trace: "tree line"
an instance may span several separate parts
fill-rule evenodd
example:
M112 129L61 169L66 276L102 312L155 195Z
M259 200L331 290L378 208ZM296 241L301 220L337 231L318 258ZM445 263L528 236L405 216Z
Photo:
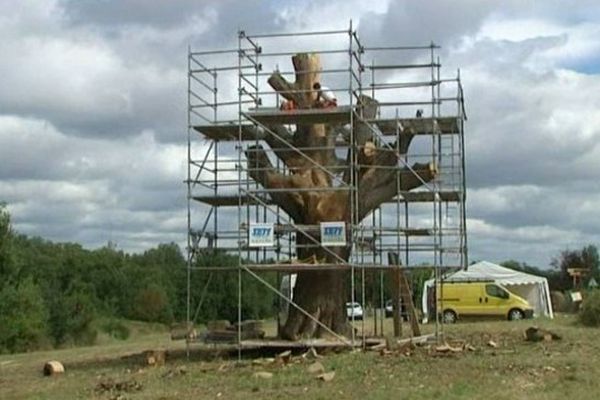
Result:
M561 251L557 256L552 259L550 264L552 268L548 269L543 269L513 260L506 261L501 263L505 267L531 274L546 277L551 290L561 292L587 288L592 279L600 284L600 259L597 248L594 244L589 244L580 249L566 249ZM572 277L568 271L574 269L585 271L577 287L574 286L574 282Z
M187 320L187 261L176 243L161 244L140 254L130 254L109 245L93 250L86 249L75 243L56 243L37 237L29 237L11 230L10 215L5 206L0 203L0 353L35 350L35 349L94 343L100 330L118 336L123 328L117 321L128 319L168 324ZM238 257L217 251L211 251L195 257L191 278L191 316L195 322L222 319L233 321L238 319L238 273L217 273L202 268L218 266L237 266ZM543 269L513 260L502 263L506 267L546 277L552 290L564 291L573 289L573 282L567 271L572 268L583 268L589 270L584 286L592 277L600 283L599 253L593 244L579 249L562 251L551 263L552 269ZM245 273L242 278L243 294L241 313L243 320L276 317L280 298ZM367 272L365 278L365 306L379 307L381 296L386 300L391 297L391 287L387 274ZM413 271L409 274L417 305L424 281L431 277L432 271L423 269ZM277 273L267 273L262 276L273 286L278 287ZM357 300L363 299L358 273L355 282Z
M29 237L11 230L10 216L5 206L0 204L0 353L30 351L35 349L94 343L99 330L120 328L114 321L127 319L169 324L178 321L187 321L187 263L177 243L161 244L140 254L129 254L110 245L92 251L74 243L56 243L37 237ZM238 263L237 257L213 251L196 258L192 277L192 314L197 316L197 322L214 319L237 320L237 274L202 271L204 266L232 266ZM244 318L262 318L274 315L276 303L272 295L263 290L258 283L246 277L243 281L244 297L242 313ZM274 283L274 277L267 277Z

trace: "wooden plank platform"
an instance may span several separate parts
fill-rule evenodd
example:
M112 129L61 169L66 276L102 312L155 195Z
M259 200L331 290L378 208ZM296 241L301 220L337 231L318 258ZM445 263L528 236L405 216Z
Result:
M369 120L369 122L376 124L384 135L396 135L397 128L399 129L401 134L406 134L423 135L439 133L444 134L455 134L459 132L458 117L440 117L438 118L410 118Z
M249 264L245 266L252 271L261 272L267 271L286 272L290 273L308 271L341 271L354 269L377 270L389 271L397 267L393 266L380 264L323 264L301 263L292 263L288 264L282 263L277 264ZM402 267L408 270L413 269L434 268L430 265L409 265ZM457 270L463 268L459 266L449 265L438 267L444 270Z
M193 196L194 200L213 206L238 206L238 195L227 195L209 196ZM410 203L417 202L434 202L434 193L429 191L420 191L416 192L401 192L399 201L402 203L406 202ZM439 193L442 202L458 202L460 199L460 192L456 191L444 191ZM261 204L254 200L244 196L242 198L242 205L250 204L251 205ZM266 204L271 205L275 204L267 197L261 197L260 199ZM398 201L395 198L386 202L387 203L395 203Z
M324 349L347 348L353 346L350 338L346 343L339 340L319 339L303 339L295 341L285 340L274 338L267 338L263 339L243 340L239 343L204 343L200 338L189 342L200 347L208 350L233 351L240 349L245 350L252 350L269 349L282 351L290 349ZM365 343L367 347L385 344L385 338L366 338ZM363 347L362 338L357 338L354 342L354 347Z
M320 123L333 124L338 124L349 123L351 119L351 106L338 106L340 107L326 108L304 109L286 111L282 111L276 108L263 108L244 112L243 115L247 116L250 120L255 120L262 124L316 124Z
M240 125L236 124L225 124L221 125L215 124L217 125L202 125L194 126L193 128L204 136L209 139L221 141L237 141L239 138L239 131L241 126L242 134L242 141L252 141L264 139L264 133L257 133L255 125L245 124Z
M213 196L209 195L207 196L193 196L192 198L197 201L213 206L237 206L239 203L239 196L235 195L223 195ZM242 205L258 205L262 204L257 201L253 198L249 198L246 196L242 196ZM265 204L272 205L273 203L270 198L266 197L259 197Z
M320 224L313 224L309 225L305 224L274 224L274 234L279 235L302 232L312 235L320 235L320 231L321 227ZM398 228L397 232L402 235L411 236L429 236L432 234L430 229L420 228L412 228ZM240 227L243 231L248 229L245 223ZM370 229L366 228L365 231L370 233ZM364 239L372 239L372 237L365 237ZM350 229L348 225L347 229Z
M430 191L420 191L414 192L405 192L401 193L400 202L434 202L435 193ZM443 191L438 193L442 202L458 202L460 199L460 192L456 191ZM393 203L397 201L394 199L389 201L389 203Z
M254 272L275 272L294 273L310 271L346 271L352 269L352 265L334 264L254 264L252 265L246 265L246 268ZM354 270L389 271L396 267L393 266L376 264L354 264ZM204 271L223 272L232 272L237 273L240 269L236 267L204 266L195 269ZM409 270L414 270L431 269L435 267L431 265L410 265L403 267ZM464 267L455 265L438 266L442 272L459 270ZM259 250L259 247L252 250ZM221 249L219 246L217 249ZM235 249L230 251L236 251Z
M272 123L286 124L295 123L349 123L349 107L339 107L335 109L319 109L288 111L280 111L276 109L264 109L248 112L246 114L265 124ZM367 120L372 124L377 125L383 135L390 136L396 135L397 126L400 130L400 134L428 135L436 133L447 134L457 134L459 127L457 117L441 117L439 118L408 118ZM223 141L238 141L240 125L236 124L211 124L207 125L197 125L192 128L208 139ZM242 141L248 141L263 140L267 132L258 132L253 124L241 124L242 134ZM336 142L337 146L347 146L346 142ZM340 108L346 110L334 112L328 110L336 110Z

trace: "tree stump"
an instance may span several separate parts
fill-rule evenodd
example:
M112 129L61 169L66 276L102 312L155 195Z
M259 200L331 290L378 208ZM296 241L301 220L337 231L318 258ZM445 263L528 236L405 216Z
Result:
M363 120L355 117L353 143L349 143L356 151L348 151L345 159L339 158L334 149L337 132L336 127L325 124L296 124L294 130L282 125L268 126L277 135L267 134L264 139L289 172L285 174L274 168L265 150L260 146L250 146L246 152L248 175L266 189L286 189L270 192L271 198L296 224L313 225L330 221L345 222L348 227L358 223L384 202L392 199L401 191L408 191L434 179L438 169L432 164L413 164L412 169L399 167L399 157L408 149L412 135L403 136L402 143L393 145L389 148L381 146ZM294 301L313 318L292 306L280 333L284 339L296 340L306 338L331 336L329 330L337 334L349 336L352 328L347 320L345 303L349 300L349 271L321 271L299 271L293 295ZM294 102L297 109L312 109L319 107L314 83L320 83L321 62L318 54L299 53L293 56L292 61L295 72L295 82L289 82L277 71L267 81L284 99ZM326 264L342 264L350 258L351 245L324 248L305 246L314 244L313 240L298 231L296 238L298 259L314 259ZM377 100L362 95L358 100L357 113L366 119L375 117L378 107ZM350 190L323 190L350 183L358 190L358 194ZM300 151L290 151L287 142ZM352 196L357 194L357 202L353 202ZM352 234L348 228L347 238Z

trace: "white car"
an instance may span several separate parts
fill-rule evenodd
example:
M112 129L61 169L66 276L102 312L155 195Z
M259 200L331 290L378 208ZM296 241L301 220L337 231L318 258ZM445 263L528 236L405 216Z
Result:
M356 302L352 303L353 302L346 302L346 307L348 319L352 319L353 318L359 320L363 319L363 309L360 303Z
M386 301L385 306L385 316L388 317L392 317L393 315L393 306L391 298L390 300ZM405 308L404 304L401 304L401 314L400 312L401 317L404 321L408 321L408 315L405 309Z

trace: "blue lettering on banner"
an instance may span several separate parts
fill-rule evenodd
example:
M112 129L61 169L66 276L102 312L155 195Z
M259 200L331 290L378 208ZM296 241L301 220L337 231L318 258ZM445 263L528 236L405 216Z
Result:
M271 230L270 228L254 228L252 234L255 236L264 237L269 235Z
M274 242L274 238L273 223L260 223L252 224L251 222L249 229L249 239L248 243L250 247L266 247L273 246Z
M346 246L346 241L345 222L342 221L338 222L321 222L321 244L327 246Z
M328 236L339 236L341 235L343 230L342 229L341 227L326 227L324 228L325 232L325 235Z

